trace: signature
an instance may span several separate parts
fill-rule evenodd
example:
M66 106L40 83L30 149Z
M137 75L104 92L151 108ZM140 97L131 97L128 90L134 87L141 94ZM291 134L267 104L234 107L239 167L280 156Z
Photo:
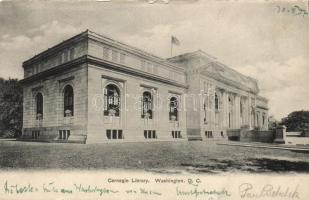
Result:
M288 186L280 186L282 185L275 186L268 184L265 185L261 188L255 188L252 184L248 183L244 183L239 186L239 192L240 196L242 199L246 198L250 199L255 198L253 199L260 198L271 197L275 198L279 197L283 199L285 198L292 199L299 199L298 185L293 188L292 188Z
M224 188L220 190L212 190L200 189L196 187L193 189L182 189L178 187L176 187L176 195L179 196L195 196L197 198L199 196L207 196L211 195L220 196L231 196L230 192L228 191Z
M276 6L277 12L278 13L285 13L290 14L296 16L301 16L303 17L308 16L308 11L304 8L300 7L302 6L296 5L290 7L278 6L280 5Z

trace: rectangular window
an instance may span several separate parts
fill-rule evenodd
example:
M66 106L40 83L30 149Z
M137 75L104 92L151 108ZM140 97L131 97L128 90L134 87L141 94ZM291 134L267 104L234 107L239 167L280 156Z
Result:
M172 137L176 139L177 138L182 138L181 133L181 131L172 131Z
M205 136L208 138L213 138L213 136L212 131L205 131ZM223 135L223 132L222 133Z
M148 138L152 138L151 130L148 130Z
M123 139L123 137L122 130L118 130L118 139Z
M123 132L123 130L111 129L107 129L106 131L106 135L109 140L114 139L112 140L117 139L124 139Z
M147 132L147 130L144 130L144 136L147 140L148 137Z
M38 139L40 136L40 131L32 131L32 139Z
M59 130L59 138L61 141L62 137L62 130Z
M114 130L112 131L113 135L112 139L117 139L117 130Z
M144 135L145 139L157 139L156 131L154 130L144 130Z
M70 130L59 130L58 135L59 133L58 139L61 140L68 140L68 139L70 135Z

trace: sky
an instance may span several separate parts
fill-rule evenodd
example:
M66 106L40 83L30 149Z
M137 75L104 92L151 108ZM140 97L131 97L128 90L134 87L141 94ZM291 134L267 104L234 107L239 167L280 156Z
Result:
M309 110L309 38L309 15L293 15L291 10L297 6L308 11L308 3L300 1L288 1L283 2L266 0L262 1L220 0L209 1L195 0L184 1L178 0L165 0L169 3L159 2L149 3L150 0L124 1L112 0L108 2L81 1L67 2L32 1L27 3L23 1L8 2L0 1L0 77L23 79L22 62L64 40L88 29L126 43L164 58L170 57L170 47L171 35L175 35L181 44L173 49L175 55L200 49L215 57L221 62L242 73L258 80L261 95L269 99L269 113L279 120L295 110Z

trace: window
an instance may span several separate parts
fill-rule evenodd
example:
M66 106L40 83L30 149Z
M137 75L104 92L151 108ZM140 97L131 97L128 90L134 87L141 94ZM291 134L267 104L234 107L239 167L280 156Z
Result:
M213 136L212 131L205 131L205 136L208 138L213 138Z
M70 135L70 130L59 130L59 134L58 139L61 140L68 140L68 139Z
M38 139L40 136L40 131L32 131L32 139Z
M72 86L68 85L66 87L65 85L64 92L64 117L70 117L74 115L74 95Z
M182 138L181 133L181 131L172 131L172 137L175 138Z
M263 120L263 125L265 125L265 115L263 113L262 122Z
M178 101L176 97L172 97L170 100L170 106L169 119L172 121L178 121Z
M152 96L150 92L147 91L143 93L142 100L142 116L140 117L148 119L152 119L153 112L152 111Z
M123 131L121 130L111 129L107 129L106 131L106 135L108 139L124 139L123 135Z
M106 86L104 90L104 115L107 116L119 116L120 114L120 92L117 86L113 85L114 84L110 84Z
M37 93L36 96L35 100L36 102L36 119L38 120L42 120L43 118L43 95L41 93Z
M219 101L218 96L219 95L215 94L215 110L218 111L219 109Z
M144 130L144 135L145 139L157 139L156 131L154 130Z

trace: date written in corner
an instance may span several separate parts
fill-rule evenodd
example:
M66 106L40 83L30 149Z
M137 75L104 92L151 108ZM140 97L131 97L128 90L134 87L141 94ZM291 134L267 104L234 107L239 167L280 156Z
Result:
M294 199L300 199L300 195L298 190L299 186L299 185L293 186L295 187L276 185L276 186L269 184L267 184L261 187L257 187L250 183L244 183L240 185L239 186L239 194L242 200L243 199L263 199L267 198Z
M275 8L277 13L287 14L295 16L307 17L308 15L308 11L304 8L298 5L288 6L290 7L286 6L281 6L277 5ZM309 7L309 2L308 4L308 9Z

